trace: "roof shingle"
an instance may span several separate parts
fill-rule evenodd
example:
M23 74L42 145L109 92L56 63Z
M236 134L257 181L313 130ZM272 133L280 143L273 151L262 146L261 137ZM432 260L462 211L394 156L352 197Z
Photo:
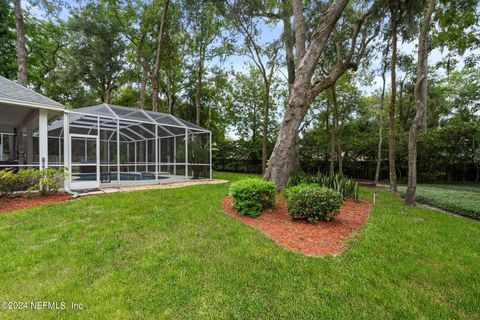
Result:
M0 76L0 99L11 100L15 102L37 105L43 105L55 108L61 109L65 109L65 106L53 100L20 85L12 81Z

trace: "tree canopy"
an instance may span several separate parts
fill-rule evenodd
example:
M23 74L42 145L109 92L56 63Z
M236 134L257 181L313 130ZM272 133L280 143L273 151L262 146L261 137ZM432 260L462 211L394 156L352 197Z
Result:
M0 0L0 75L15 80L21 67L25 66L28 86L72 108L104 102L171 113L212 130L215 161L230 170L265 172L265 178L275 180L280 187L294 170L337 172L358 178L375 179L375 170L380 178L405 180L408 170L409 132L418 110L418 98L424 96L425 111L419 124L417 162L418 180L478 180L480 173L479 138L480 102L479 6L476 0L450 1L436 0L431 19L425 25L427 9L432 0L425 1L333 0L329 1L271 0L242 1L143 0L87 1L69 4L58 1L38 1ZM22 61L22 33L18 26L19 13L23 13L25 53L26 60ZM420 31L424 31L424 55L418 55ZM424 71L419 72L419 57L424 57ZM419 76L423 72L425 80L418 84Z

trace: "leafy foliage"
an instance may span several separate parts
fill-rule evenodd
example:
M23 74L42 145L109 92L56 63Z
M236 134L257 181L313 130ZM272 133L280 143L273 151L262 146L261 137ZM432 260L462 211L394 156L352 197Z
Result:
M331 189L323 187L312 187L308 186L306 187L298 185L300 186L293 187L290 191L287 200L289 213L293 218L300 219L306 219L311 222L316 222L320 220L325 221L331 221L338 215L340 207L343 202L342 197L335 191Z
M0 197L8 197L12 195L18 191L24 191L34 186L37 182L36 178L37 174L36 169L27 169L16 172L12 169L8 168L6 169L0 170Z
M480 166L480 149L477 142L480 141L480 123L457 121L451 121L444 126L426 131L419 136L419 161L421 170L420 175L423 181L452 181L455 177L452 175L457 174L457 179L465 180L468 173L468 167Z
M99 4L89 3L69 20L68 26L76 39L71 50L72 57L76 62L74 72L88 85L97 92L102 101L106 102L110 102L113 89L117 88L122 84L121 75L124 70L123 66L125 63L124 58L126 45L121 34L121 27L117 19L109 18L109 8L100 2Z
M282 194L285 198L288 202L288 200L291 196L295 194L302 189L307 188L318 188L318 185L313 183L307 184L309 183L302 182L302 183L292 186L284 188L284 189L282 192Z
M11 169L6 169L0 170L0 197L7 197L12 196L15 192L24 191L32 192L37 191L42 195L50 195L57 192L60 187L60 182L66 178L66 172L61 169L47 168L42 170L32 169L24 169L16 172Z
M232 183L229 190L230 194L233 198L235 208L239 214L255 217L259 216L263 210L268 209L273 207L275 203L276 187L274 183L269 181L265 181L262 179L253 178L242 180Z
M357 201L359 199L358 184L353 180L340 175L327 175L320 172L316 174L310 174L303 172L298 172L293 175L289 179L286 186L287 188L303 184L314 184L318 186L323 187L329 188L335 190L343 199L350 197Z
M9 78L15 77L17 64L16 63L15 40L15 24L12 6L9 5L11 1L7 0L0 0L0 75Z
M35 185L31 186L31 190L39 190L40 194L45 196L53 194L57 192L60 186L60 182L65 179L67 175L65 171L66 170L50 168L47 168L42 170L36 170L34 177L37 182Z

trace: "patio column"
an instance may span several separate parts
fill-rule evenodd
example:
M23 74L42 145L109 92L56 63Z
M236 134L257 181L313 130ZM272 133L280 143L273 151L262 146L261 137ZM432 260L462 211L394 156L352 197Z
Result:
M186 128L185 133L185 179L188 180L188 128Z
M48 167L48 110L44 109L39 109L39 156L40 168L43 169Z
M65 112L63 122L64 120L63 126L64 126L63 130L64 138L63 142L64 160L64 166L65 170L68 174L64 181L64 190L69 192L70 188L71 167L70 154L70 146L69 125L69 113ZM28 137L28 132L27 135Z
M26 126L26 140L27 148L26 152L27 154L27 163L28 165L32 165L33 163L33 133L32 124L30 121Z

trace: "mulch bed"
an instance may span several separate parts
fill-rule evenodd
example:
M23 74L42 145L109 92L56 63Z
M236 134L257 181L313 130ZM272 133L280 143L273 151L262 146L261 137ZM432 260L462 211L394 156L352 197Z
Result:
M372 208L371 204L365 201L355 202L349 198L341 208L339 214L333 221L325 222L311 223L307 221L293 220L288 214L286 201L279 195L277 199L277 204L275 208L272 212L263 212L260 217L254 218L238 215L233 207L233 202L231 196L224 196L222 204L224 210L236 219L260 230L282 247L296 251L302 252L306 255L324 255L329 254L336 255L342 252L346 249L345 241L357 230L365 223Z
M71 195L64 193L58 193L53 195L47 196L43 196L36 194L29 198L25 196L21 196L6 198L0 198L0 213L3 213L15 210L36 206L48 204L52 204L58 202L65 201L71 199Z

